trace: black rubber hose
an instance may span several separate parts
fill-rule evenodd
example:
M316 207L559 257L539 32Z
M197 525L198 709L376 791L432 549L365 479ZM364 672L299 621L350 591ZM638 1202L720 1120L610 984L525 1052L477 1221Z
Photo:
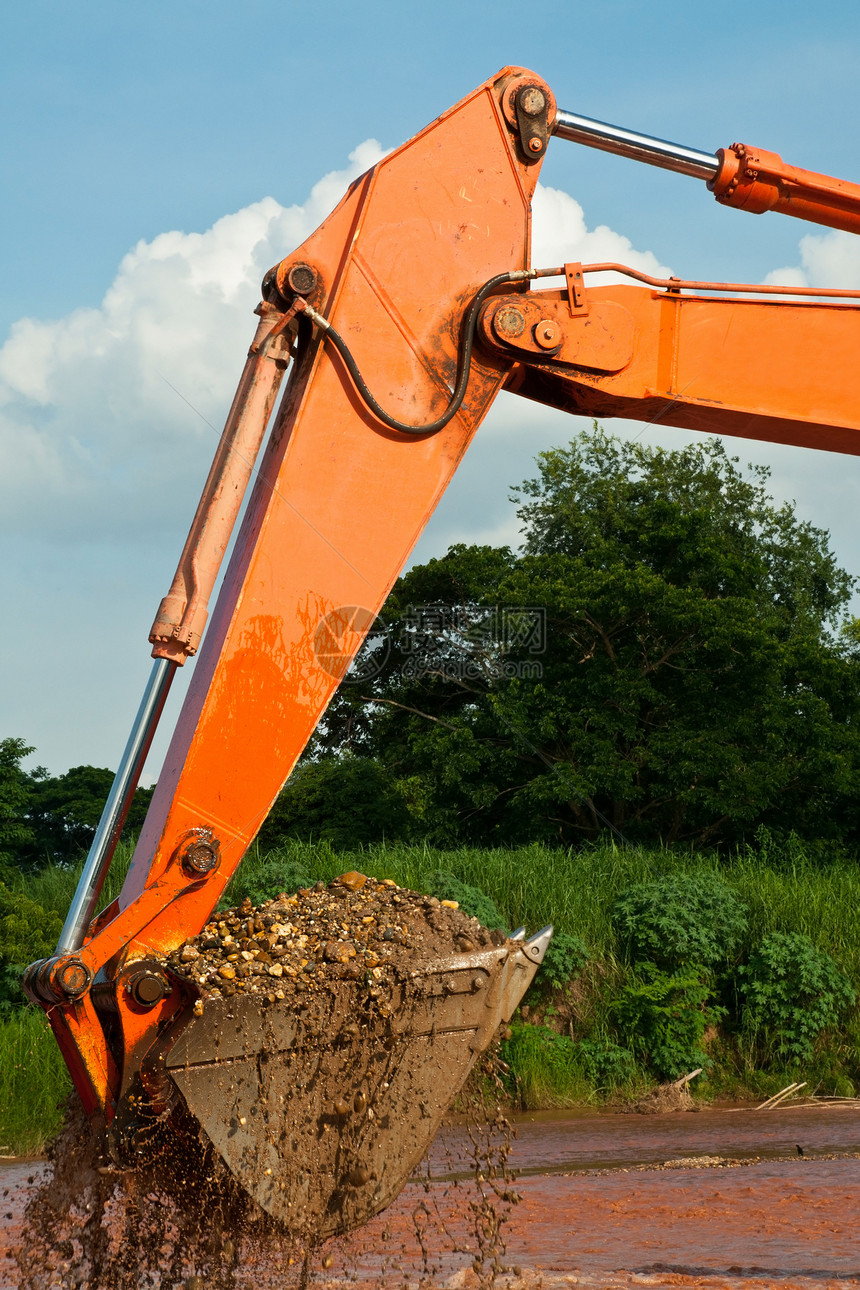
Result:
M363 400L378 419L388 427L399 432L415 435L432 435L443 429L457 413L465 396L469 379L475 330L480 309L491 292L502 283L520 281L536 276L533 270L516 270L497 275L486 282L475 296L465 318L463 338L458 367L458 379L450 402L445 412L437 420L418 426L402 422L386 413L369 390L344 339L327 320L308 304L301 310L334 344L341 356Z

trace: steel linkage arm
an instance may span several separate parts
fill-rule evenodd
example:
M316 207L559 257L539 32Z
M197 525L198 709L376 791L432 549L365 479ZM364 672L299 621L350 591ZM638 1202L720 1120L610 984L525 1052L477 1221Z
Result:
M529 292L529 255L531 200L551 132L571 138L585 120L557 111L549 86L524 68L506 68L359 179L318 231L265 278L263 318L229 424L169 594L161 604L151 635L159 678L197 650L214 582L294 333L298 353L121 896L89 922L142 746L135 739L128 773L57 956L28 970L27 992L46 1009L87 1109L109 1117L157 1032L189 1004L180 985L159 967L160 957L203 928L308 740L493 400L502 387L585 416L623 416L856 453L860 416L855 363L860 317L856 304L709 297L700 284L670 283L586 288L582 266L564 266L562 288ZM811 177L747 164L748 153L712 157L628 133L611 148L707 179L720 198L755 209L770 206L845 228L854 208L853 186ZM158 681L144 720L144 742L162 695ZM755 186L763 182L778 192L773 202Z
M515 361L506 387L524 396L586 417L618 417L860 455L860 377L855 358L860 342L860 292L752 286L653 279L617 265L570 265L545 272L566 276L564 288L531 292L525 296L497 296L484 307L478 325L479 340L491 353ZM650 286L617 285L585 287L587 273L609 269L646 281Z

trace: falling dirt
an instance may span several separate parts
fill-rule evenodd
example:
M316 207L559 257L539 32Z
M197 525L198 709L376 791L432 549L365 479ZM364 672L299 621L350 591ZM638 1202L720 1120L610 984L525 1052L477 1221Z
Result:
M144 1290L259 1290L284 1285L300 1290L325 1280L336 1259L339 1271L354 1281L371 1257L374 1279L403 1278L408 1267L416 1268L427 1285L445 1261L466 1259L476 1287L488 1287L505 1269L505 1232L511 1208L517 1201L508 1164L513 1130L497 1106L492 1088L498 1081L492 1056L484 1062L484 1081L468 1099L469 1108L456 1150L457 1167L468 1158L470 1184L465 1190L456 1178L439 1190L426 1178L421 1199L411 1207L405 1224L373 1232L369 1245L364 1232L333 1242L303 1242L291 1238L242 1192L212 1155L164 1155L157 1164L122 1172L105 1163L104 1140L91 1129L76 1101L70 1102L64 1127L49 1149L48 1164L27 1176L31 1190L17 1238L9 1249L13 1281L0 1277L0 1285L29 1290Z
M134 1170L117 1171L105 1153L103 1137L92 1130L75 1099L69 1105L65 1125L49 1150L50 1169L25 1209L22 1237L16 1253L22 1290L49 1290L79 1287L89 1290L137 1290L142 1287L206 1286L218 1290L234 1287L241 1242L265 1243L270 1247L272 1263L296 1257L295 1248L285 1241L264 1214L254 1210L215 1161L202 1154L162 1156L157 1163Z
M108 1135L110 1152L119 1165L138 1168L154 1148L172 1150L181 1142L183 1169L204 1141L211 1150L195 1171L208 1179L214 1151L251 1199L296 1238L314 1242L361 1226L393 1201L425 1153L447 1109L480 1056L510 1016L537 969L543 944L513 940L487 929L451 905L357 873L254 907L249 902L215 917L202 933L157 965L184 999L176 1019L150 1042L136 1070L131 1066Z
M505 1213L516 1200L506 1172L511 1129L495 1105L501 1087L493 1056L478 1057L533 976L537 964L523 959L522 942L511 942L445 903L354 873L254 908L250 902L215 916L203 932L160 963L189 993L180 1023L155 1040L128 1084L108 1133L89 1125L75 1100L50 1154L51 1171L29 1200L16 1257L24 1290L85 1287L89 1290L136 1290L140 1287L244 1288L249 1267L256 1268L253 1285L294 1283L301 1290L329 1256L319 1253L328 1237L358 1228L393 1201L427 1150L449 1102L479 1059L483 1074L473 1082L468 1133L473 1189L463 1203L471 1236L454 1236L434 1196L415 1210L404 1244L418 1247L427 1277L436 1248L467 1253L480 1286L503 1270ZM361 1237L343 1257L358 1259ZM506 972L520 983L512 994Z
M696 1286L716 1290L860 1287L860 1245L855 1217L860 1188L860 1121L855 1111L832 1109L681 1113L689 1092L662 1091L647 1115L539 1117L519 1123L519 1139L499 1109L498 1058L480 1057L464 1122L443 1129L423 1156L455 1084L455 1063L465 1079L477 1049L460 1050L506 962L522 957L520 945L493 936L455 910L356 874L262 907L230 910L162 965L190 991L184 1030L159 1052L182 1097L160 1117L126 1120L131 1162L87 1122L74 1102L46 1163L0 1173L7 1250L0 1252L0 1290L324 1290L398 1288L461 1290ZM296 1157L307 1163L306 1192L328 1188L324 1214L305 1202L300 1221L285 1225L271 1218L267 1176L294 1172ZM203 1136L191 1115L194 1071L209 1066L215 1073L215 1124ZM271 1149L279 1159L273 1171L260 1156ZM231 1158L237 1141L245 1164L237 1169ZM507 1011L495 1003L490 1031ZM401 1067L410 1087L396 1088ZM260 1205L248 1193L259 1184Z

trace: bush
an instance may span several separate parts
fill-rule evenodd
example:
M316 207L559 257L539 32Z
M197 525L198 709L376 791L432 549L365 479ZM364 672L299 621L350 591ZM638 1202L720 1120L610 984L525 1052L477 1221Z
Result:
M672 874L630 887L620 895L613 908L613 924L633 961L648 960L670 971L686 966L711 967L727 960L738 945L747 927L747 908L732 889L713 874Z
M608 1039L591 1039L577 1042L542 1025L517 1024L512 1027L512 1038L502 1044L502 1054L511 1071L519 1101L525 1109L570 1105L577 1101L582 1101L595 1092L610 1092L632 1080L636 1075L634 1054Z
M62 927L62 921L57 914L46 910L22 892L13 891L0 881L0 1013L25 1002L19 979L27 965L37 959L48 957L54 952Z
M437 870L429 875L426 881L429 892L439 899L457 901L460 909L470 916L477 918L482 925L491 929L499 928L508 933L505 919L492 899L479 888L464 883L453 874L444 870Z
M832 958L801 933L774 932L767 935L747 965L738 969L739 992L743 997L742 1027L762 1060L780 1060L792 1066L812 1059L816 1045L824 1031L835 1027L855 1001L855 992Z
M577 1057L576 1045L566 1036L557 1034L546 1026L518 1024L512 1027L512 1037L501 1045L502 1056L510 1068L519 1101L524 1109L571 1105L586 1092Z
M576 1047L576 1057L585 1075L598 1091L612 1090L631 1081L636 1073L636 1060L634 1054L627 1048L622 1047L608 1039L583 1039Z
M554 933L536 978L536 985L553 989L561 989L567 986L582 970L588 960L588 953L584 942L577 936L560 931Z
M291 894L301 888L312 886L316 879L310 875L305 864L298 860L281 857L276 855L241 867L228 888L222 903L225 907L237 905L247 896L255 907L283 892Z
M651 964L640 964L637 974L623 990L611 1011L630 1048L641 1053L661 1079L675 1079L697 1067L708 1067L710 1063L702 1041L706 1027L725 1016L725 1010L715 1006L708 1007L710 988L695 974L686 970L670 975Z

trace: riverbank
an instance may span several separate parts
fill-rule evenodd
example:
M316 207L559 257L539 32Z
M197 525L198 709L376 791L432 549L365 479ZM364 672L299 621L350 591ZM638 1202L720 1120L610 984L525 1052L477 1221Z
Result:
M417 1181L409 1184L394 1205L353 1237L321 1247L312 1269L311 1284L322 1290L340 1290L349 1283L360 1290L396 1285L468 1290L479 1283L472 1263L480 1257L485 1275L494 1256L500 1265L496 1282L524 1288L670 1286L749 1290L753 1287L855 1289L860 1279L860 1241L855 1220L860 1193L860 1111L820 1107L808 1110L781 1108L773 1112L731 1108L645 1117L615 1113L519 1116L508 1164L512 1177L503 1190L518 1195L516 1203L496 1200L501 1223L495 1255L476 1240L474 1219L481 1206L481 1184L475 1181L474 1144L461 1126L440 1132ZM19 1239L22 1208L48 1166L23 1163L0 1167L0 1231L7 1247ZM241 1252L236 1290L267 1290L297 1280L298 1263L269 1267L252 1247ZM11 1290L19 1284L9 1262L0 1266L0 1290Z

